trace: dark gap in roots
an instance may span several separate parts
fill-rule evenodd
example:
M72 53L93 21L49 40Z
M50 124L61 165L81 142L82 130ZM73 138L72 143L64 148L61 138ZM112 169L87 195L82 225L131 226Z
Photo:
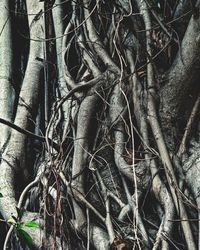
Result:
M7 231L5 231L9 228L6 226L6 223L2 221L2 223L0 220L0 236L1 234L0 241L0 249L3 249L3 246ZM0 219L3 220L4 219L1 215L0 213Z
M72 42L69 50L65 55L65 59L66 63L68 66L69 71L72 76L72 78L76 79L76 77L78 73L80 67L81 57L80 59L81 54L75 43L74 39L73 37L73 42ZM77 62L78 60L78 64Z
M143 203L141 214L143 219L146 230L149 232L149 236L153 239L153 243L155 239L157 231L161 222L160 218L158 218L158 214L157 207L156 208L157 200L149 188L149 191L144 201L142 201Z

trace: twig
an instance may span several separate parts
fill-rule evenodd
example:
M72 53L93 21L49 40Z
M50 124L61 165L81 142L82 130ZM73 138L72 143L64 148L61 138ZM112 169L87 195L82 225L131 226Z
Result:
M105 222L107 229L110 240L111 245L112 244L114 239L115 239L115 234L112 223L110 213L110 200L108 196L106 187L103 181L101 176L98 171L97 169L96 174L97 172L97 177L99 181L101 188L104 199L106 210L106 215Z
M187 123L183 137L178 151L177 156L180 157L185 153L186 149L186 144L188 137L191 133L193 123L198 111L199 106L200 102L200 94L199 94L196 101L194 105L188 121Z
M68 190L69 192L68 192L71 197L74 198L79 201L83 202L86 206L88 208L103 222L105 223L105 218L90 204L85 198L76 188L69 184L71 183L67 181L63 173L61 172L60 171L59 175L64 184L68 187L71 187ZM74 191L72 192L70 192L71 189Z
M18 202L17 208L20 210L22 207L23 202L25 197L27 193L30 189L38 184L39 179L37 176L36 179L32 181L32 182L27 185L21 194ZM15 228L15 226L13 225L11 225L8 232L7 231L6 237L4 243L3 250L7 250L8 243L12 234L12 233ZM21 219L20 217L19 219Z
M20 127L15 124L4 119L0 118L0 123L1 123L10 127L21 133L30 137L31 138L40 140L41 142L45 142L46 140L47 139L43 136L40 136L33 133L27 130ZM48 139L49 141L57 151L59 150L60 146L55 142L49 138Z

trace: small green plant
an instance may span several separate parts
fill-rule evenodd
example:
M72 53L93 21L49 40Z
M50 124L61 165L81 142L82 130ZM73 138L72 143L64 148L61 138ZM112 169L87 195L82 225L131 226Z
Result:
M0 198L4 197L3 196L1 192L0 194Z
M32 245L33 243L32 237L31 236L26 230L27 226L29 228L35 228L39 227L39 226L38 222L34 221L34 220L23 222L19 221L15 216L10 216L12 217L8 220L8 224L9 223L14 226L15 229L18 236L24 239L24 240L28 245Z

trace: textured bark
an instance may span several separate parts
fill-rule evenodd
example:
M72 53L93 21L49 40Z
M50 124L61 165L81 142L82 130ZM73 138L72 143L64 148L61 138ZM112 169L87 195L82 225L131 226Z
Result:
M182 119L182 112L185 111L181 108L188 98L188 94L194 86L198 78L198 74L200 66L200 58L198 53L200 46L200 21L192 16L189 23L183 39L181 45L181 46L171 67L164 77L164 85L160 91L160 116L162 123L164 131L168 133L168 134L172 134L171 130L177 129L178 120ZM175 140L174 135L169 136L169 140L172 140L171 144L175 144ZM195 39L191 39L192 36ZM177 131L173 133L177 134Z
M13 107L15 95L13 77L13 56L12 33L13 31L11 25L11 14L9 11L11 5L11 1L1 1L0 6L1 10L0 23L0 29L1 33L0 40L0 81L1 81L0 102L1 109L0 110L0 117L5 119L9 121L13 121ZM2 133L1 140L1 149L9 139L10 128L5 126L0 125L0 129Z

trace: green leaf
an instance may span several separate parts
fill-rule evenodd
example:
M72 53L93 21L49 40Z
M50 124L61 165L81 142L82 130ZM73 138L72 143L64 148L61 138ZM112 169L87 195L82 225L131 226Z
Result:
M23 237L23 238L28 245L32 245L33 243L33 241L31 235L24 230L20 228L21 229L17 230L18 234L22 237Z
M0 198L4 197L3 196L1 192L0 194Z
M21 223L17 223L15 226L16 230L18 231L22 228L22 224Z
M26 221L28 222L24 222L24 226L34 228L38 228L39 227L39 223L35 221Z

